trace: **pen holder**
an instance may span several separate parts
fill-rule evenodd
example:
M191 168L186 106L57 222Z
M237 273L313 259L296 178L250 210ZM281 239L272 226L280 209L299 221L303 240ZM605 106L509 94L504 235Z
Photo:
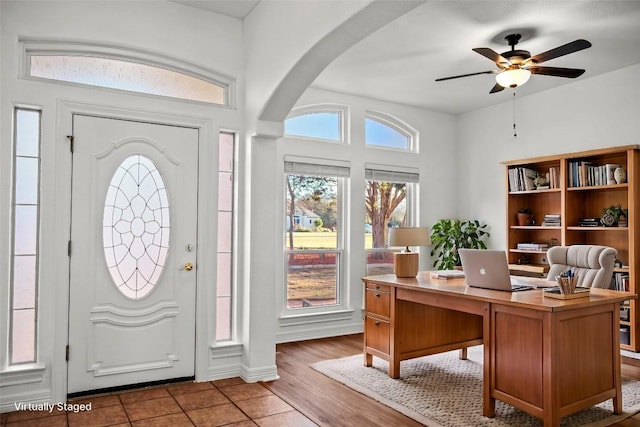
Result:
M556 280L558 284L560 291L562 295L574 294L575 292L578 276L565 277L561 276L556 276Z

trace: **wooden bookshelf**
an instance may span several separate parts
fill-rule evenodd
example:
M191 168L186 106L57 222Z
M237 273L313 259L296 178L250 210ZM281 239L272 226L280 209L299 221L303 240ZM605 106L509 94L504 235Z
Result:
M507 251L512 274L545 277L548 271L546 250L518 250L518 243L545 243L549 245L595 244L615 247L618 252L618 260L622 262L623 268L617 268L615 272L629 274L629 292L640 293L640 285L637 281L640 256L640 249L636 248L640 241L640 145L631 145L504 162L507 193ZM628 211L627 227L581 226L579 220L583 218L600 218L604 208L619 204ZM622 348L632 351L640 351L640 304L635 300L628 303L628 320L621 321L621 327L628 328L629 343L620 344ZM531 176L532 170L539 175L556 173L555 177L550 183L550 188L542 189L532 188L531 179L525 184L526 176ZM626 183L610 183L606 175L606 165L620 165L626 172ZM530 225L518 225L516 215L523 207L532 209L535 223ZM560 224L541 226L546 214L560 215ZM516 175L524 178L519 182L513 182Z

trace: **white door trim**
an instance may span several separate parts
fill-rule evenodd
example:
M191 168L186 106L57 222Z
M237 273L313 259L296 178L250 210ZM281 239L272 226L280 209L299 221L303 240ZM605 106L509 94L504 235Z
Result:
M205 196L217 192L217 169L209 166L218 164L217 142L220 126L208 117L193 117L96 105L64 100L58 100L56 143L65 149L56 149L57 156L55 160L57 198L54 214L56 218L63 218L67 221L56 225L54 240L64 244L64 263L61 255L56 265L55 279L57 300L53 306L53 313L41 313L41 318L55 318L56 329L52 338L54 350L52 377L52 396L63 402L67 393L67 374L65 352L68 341L69 315L69 263L66 254L66 243L70 237L69 232L71 225L71 155L67 136L72 134L72 118L74 114L83 114L127 120L167 124L198 129L199 159L198 218L209 218L217 212L217 198ZM214 282L216 277L216 259L215 246L207 245L207 236L217 235L217 224L204 220L199 222L197 233L198 248L196 263L196 292L195 371L195 381L208 381L209 351L209 339L212 335L209 317L210 308L206 303L211 299L210 288L205 284Z

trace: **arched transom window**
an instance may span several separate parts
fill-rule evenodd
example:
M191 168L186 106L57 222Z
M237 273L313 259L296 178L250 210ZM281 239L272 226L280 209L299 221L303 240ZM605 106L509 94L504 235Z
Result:
M67 43L22 41L25 61L23 74L25 78L41 79L146 94L221 105L232 105L230 92L233 80L189 63L145 52L130 51L121 48Z
M365 143L367 146L408 151L417 152L417 132L408 125L388 115L381 113L368 111L366 115L365 124Z
M285 136L298 137L334 142L346 142L345 132L347 116L345 107L337 105L315 105L294 109L285 122Z

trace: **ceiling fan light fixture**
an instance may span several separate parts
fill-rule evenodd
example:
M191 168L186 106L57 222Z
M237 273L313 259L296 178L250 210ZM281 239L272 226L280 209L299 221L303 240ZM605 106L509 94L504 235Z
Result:
M514 88L520 86L524 84L530 79L531 73L528 69L519 68L513 69L506 70L496 75L496 82L501 86L507 88L507 87Z

